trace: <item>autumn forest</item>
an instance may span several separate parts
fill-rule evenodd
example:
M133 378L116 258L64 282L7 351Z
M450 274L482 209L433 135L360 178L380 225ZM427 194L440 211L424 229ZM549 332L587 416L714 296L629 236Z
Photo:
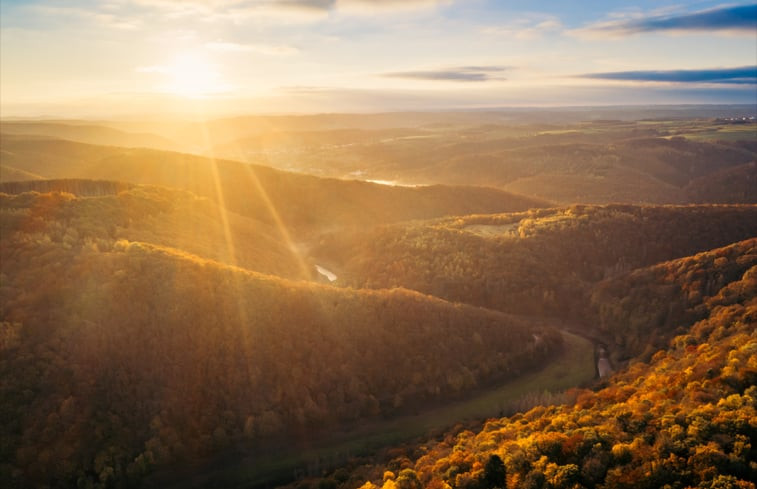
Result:
M0 162L0 486L11 488L101 488L480 489L754 488L757 477L757 128L749 105L636 109L432 112L223 118L202 121L78 121L2 119Z

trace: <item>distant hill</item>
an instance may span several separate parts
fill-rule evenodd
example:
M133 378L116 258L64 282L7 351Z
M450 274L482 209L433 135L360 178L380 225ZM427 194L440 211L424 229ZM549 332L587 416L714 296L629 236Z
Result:
M113 196L78 198L66 193L0 195L0 318L0 413L0 482L5 486L137 485L147 472L170 463L190 464L204 457L243 447L261 448L283 437L307 439L344 423L389 414L407 404L448 400L495 378L516 377L561 351L561 334L500 313L444 301L407 290L361 291L282 279L204 259L180 249L120 238L168 226L170 238L181 234L171 229L170 219L200 211L208 203L164 190L136 187ZM207 230L197 230L195 236L202 240Z
M316 132L272 130L215 145L213 149L219 154L254 163L264 161L271 166L327 176L364 175L368 178L413 183L486 185L561 203L685 203L690 201L684 187L694 180L753 161L757 155L752 123L732 129L714 121L596 121L568 124L545 124L485 123L483 116L479 124L462 124L432 125L391 130L337 130Z
M618 202L641 203L687 203L687 197L683 189L688 182L705 175L752 161L755 157L754 151L732 145L713 142L700 142L683 139L645 138L602 142L575 142L527 146L521 141L520 147L504 148L496 152L463 154L437 163L437 174L448 180L453 180L468 184L476 184L479 179L486 179L489 183L515 192L565 203L597 203Z
M514 211L546 206L544 201L519 196L500 190L482 187L440 186L409 188L316 177L279 171L266 167L179 153L99 146L52 139L31 139L14 136L4 139L0 165L16 168L49 178L78 178L111 180L182 188L212 199L237 213L267 222L300 230L310 231L342 226L363 226L412 219L424 219L449 215Z
M406 487L489 489L497 487L520 488L597 488L618 489L680 487L753 489L757 474L752 441L755 435L757 388L757 330L755 326L757 307L757 266L746 264L737 273L721 275L722 259L727 269L742 261L742 252L753 254L754 240L682 260L683 269L676 270L678 263L670 262L668 271L674 274L667 282L686 284L689 272L697 277L720 277L698 297L689 297L690 305L699 310L697 323L683 319L676 325L686 332L675 338L647 362L637 362L612 377L601 389L573 391L572 401L562 405L543 405L507 418L489 420L480 427L456 430L415 444L385 450L383 463L361 459L322 478L298 481L298 487L305 485L343 489L391 489ZM640 276L634 285L642 296L651 296L659 285ZM646 306L640 296L631 300L642 315ZM662 267L651 273L663 277Z
M631 115L653 114L653 110L616 109L617 118L597 118L604 110L456 112L447 113L329 114L305 116L255 116L199 121L98 121L89 123L72 121L5 121L3 170L14 178L91 178L118 179L111 174L59 174L41 171L57 157L45 154L45 144L32 156L14 136L34 134L104 145L175 150L324 177L349 178L416 184L468 185L493 187L536 199L562 203L610 203L663 204L744 202L749 197L735 187L736 196L729 195L725 182L717 183L729 170L754 161L757 156L756 122L701 118L704 109L691 107L677 112L670 108L671 119L631 119ZM753 110L748 107L710 108L711 114L741 114ZM711 177L718 192L702 193L709 185L697 181ZM79 148L61 149L63 157ZM163 180L138 183L168 184ZM696 118L686 118L686 114L701 114Z
M247 115L190 122L181 120L101 121L96 123L126 131L135 132L148 131L177 141L186 146L205 138L217 145L265 131L287 132L356 129L369 131L402 128L466 128L474 126L507 124L513 126L536 125L563 125L590 122L601 124L614 124L637 121L665 123L696 120L711 120L715 118L737 118L755 116L754 104L747 105L657 106L539 108L535 107L435 112L391 112L360 114L338 113L295 115Z
M177 150L180 145L164 137L144 132L129 132L102 125L85 122L23 121L8 121L0 121L0 134L9 135L35 135L108 146L141 147L168 150Z

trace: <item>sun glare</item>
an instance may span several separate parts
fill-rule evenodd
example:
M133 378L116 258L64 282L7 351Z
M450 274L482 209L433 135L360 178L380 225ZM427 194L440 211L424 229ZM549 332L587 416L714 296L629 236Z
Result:
M207 60L199 56L191 54L186 54L176 57L166 70L169 79L166 90L174 94L189 97L197 97L221 92L225 90L225 86L215 66Z

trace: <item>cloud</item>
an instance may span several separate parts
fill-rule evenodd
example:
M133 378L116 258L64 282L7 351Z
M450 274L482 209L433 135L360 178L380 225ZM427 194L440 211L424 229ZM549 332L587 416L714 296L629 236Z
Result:
M29 2L20 2L14 9L19 12L9 20L3 18L4 26L19 23L25 26L34 25L38 27L55 26L82 28L82 26L102 27L121 30L142 30L179 22L184 26L199 24L206 28L213 25L239 26L260 25L283 25L310 24L324 20L333 15L360 16L399 13L429 9L452 3L457 0L109 0L101 2L93 0L33 0Z
M135 68L135 71L139 73L154 73L165 74L170 72L170 69L168 67L160 65L153 65L151 66L142 66Z
M104 8L100 12L96 9L89 9L77 6L67 5L55 5L31 4L26 7L28 11L33 15L37 15L61 25L68 25L72 23L85 23L110 29L125 30L134 30L139 28L142 23L140 19L136 18L125 18Z
M386 77L412 79L418 80L441 81L472 82L484 82L494 80L503 80L504 78L492 75L505 71L508 67L498 66L463 66L461 67L449 68L445 69L395 72L386 73L382 75Z
M628 18L597 23L569 32L579 37L594 38L621 37L635 34L651 32L700 32L713 31L742 33L754 35L757 24L757 4L721 7L692 13L644 16L635 18Z
M259 15L304 14L314 15L318 18L322 14L334 11L357 12L366 12L389 11L429 8L450 3L455 0L115 0L125 4L131 3L147 7L151 7L173 17L180 17L197 14L224 16L231 15L255 16Z
M526 18L507 24L508 25L486 27L482 30L485 34L522 40L531 40L538 39L549 33L559 31L562 27L560 20L552 16L541 16L538 18Z
M272 3L284 6L320 10L366 10L370 11L383 10L403 10L421 8L429 8L444 4L451 3L451 0L274 0Z
M209 50L218 52L241 53L256 53L271 56L285 56L298 54L299 50L295 47L284 45L250 44L243 44L231 42L217 41L209 42L204 45Z
M746 66L742 67L715 69L687 70L641 71L629 71L585 74L577 76L581 78L627 81L684 83L703 83L733 85L746 85L757 84L757 66Z

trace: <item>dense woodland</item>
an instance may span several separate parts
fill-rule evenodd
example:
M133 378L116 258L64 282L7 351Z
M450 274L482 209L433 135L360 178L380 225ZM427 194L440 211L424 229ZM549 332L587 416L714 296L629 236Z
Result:
M313 264L305 260L292 250L284 235L278 228L225 210L208 199L200 198L189 192L154 186L138 186L106 181L71 180L0 183L0 191L22 191L20 196L5 195L2 202L5 229L12 230L42 229L70 246L84 239L96 246L109 247L115 239L146 242L178 249L209 259L287 278L311 278L314 272Z
M2 351L0 370L3 425L0 474L5 485L105 487L136 483L156 465L191 460L240 443L280 436L296 437L354 420L390 414L408 404L452 398L489 380L515 377L560 351L561 335L499 313L444 301L406 290L360 291L289 281L206 260L174 248L124 239L118 235L131 229L124 221L147 221L175 213L162 192L139 188L106 198L78 198L66 193L2 195L1 256ZM180 192L173 205L183 206ZM102 236L109 227L115 236Z
M757 237L725 247L623 274L601 282L593 290L591 300L593 322L598 332L608 339L612 350L648 360L654 352L665 347L673 335L685 333L689 325L708 316L710 311L701 298L714 296L726 285L736 281L757 264ZM738 289L730 288L731 293L736 293Z
M697 203L713 202L732 203L757 203L757 162L753 162L721 170L709 175L691 180L685 188L690 200Z
M385 452L386 465L360 464L330 474L327 479L299 482L299 489L307 486L376 489L439 488L490 489L494 487L568 489L595 488L662 488L753 489L757 474L757 290L757 268L754 264L754 239L690 258L669 262L638 273L653 275L667 273L667 282L682 285L689 293L689 304L697 313L697 320L686 311L679 311L674 322L686 332L655 353L648 362L636 361L598 390L574 390L570 404L543 406L506 418L489 420L481 429L455 431L424 443ZM638 294L628 297L625 318L617 318L619 329L648 314L647 296ZM687 275L715 278L713 282L693 279L693 285L684 285Z
M325 238L313 253L332 265L343 283L354 286L377 288L401 286L449 299L509 312L551 316L582 321L592 318L586 306L594 285L601 280L637 268L721 246L757 235L757 206L655 206L606 205L545 209L494 216L471 216L437 221L402 224L378 228L372 232L340 233Z

